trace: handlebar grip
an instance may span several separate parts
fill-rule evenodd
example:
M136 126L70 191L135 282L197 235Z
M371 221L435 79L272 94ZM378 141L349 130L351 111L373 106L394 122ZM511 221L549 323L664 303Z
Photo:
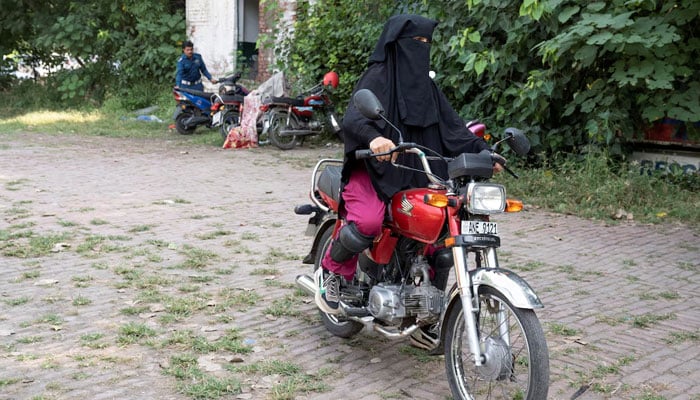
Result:
M369 149L365 149L361 150L356 150L355 153L355 158L358 160L362 159L366 159L371 157L375 154Z
M498 154L494 152L492 154L492 158L494 162L499 164L505 167L506 163L507 162L505 158L499 154Z

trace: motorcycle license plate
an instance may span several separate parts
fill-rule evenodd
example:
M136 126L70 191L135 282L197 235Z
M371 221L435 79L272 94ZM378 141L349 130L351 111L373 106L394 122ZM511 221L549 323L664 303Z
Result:
M215 126L219 126L221 123L223 118L223 114L221 111L217 111L212 118L212 125Z
M498 235L497 223L493 222L479 221L461 221L461 234L477 234L494 235Z

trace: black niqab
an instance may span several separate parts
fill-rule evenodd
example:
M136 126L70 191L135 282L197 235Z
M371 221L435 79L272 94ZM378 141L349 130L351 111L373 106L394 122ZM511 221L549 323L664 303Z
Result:
M389 19L385 25L374 51L369 61L370 65L384 61L393 72L394 79L388 82L396 96L400 120L407 125L425 127L435 124L438 118L435 100L430 96L425 96L431 92L432 81L429 76L430 64L430 42L426 43L413 39L420 36L432 42L432 34L438 22L417 15L397 15Z

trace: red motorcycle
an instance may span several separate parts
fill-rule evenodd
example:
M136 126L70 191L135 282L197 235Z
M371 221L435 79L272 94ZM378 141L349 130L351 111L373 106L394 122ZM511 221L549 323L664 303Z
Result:
M305 137L322 133L325 129L333 134L340 136L341 128L336 114L334 105L329 95L329 88L337 88L339 79L337 73L331 71L326 74L321 82L301 95L295 98L285 97L273 97L261 106L262 115L262 136L267 135L271 143L281 149L286 150L294 148L300 138L303 143Z
M244 101L244 97L239 95L213 94L212 99L211 111L212 113L212 127L219 127L221 136L225 141L231 128L240 125L240 119L242 107Z
M517 155L527 154L530 145L524 133L510 127L505 132L505 138L481 153L465 153L450 159L438 154L427 156L424 147L411 143L400 143L389 153L372 154L369 149L355 152L358 159L400 152L412 153L418 157L430 182L429 187L400 191L393 196L383 230L370 248L361 254L354 279L341 287L339 313L332 315L319 310L323 323L328 331L339 337L350 338L367 325L389 339L414 338L433 354L444 353L447 376L454 399L546 399L549 385L549 356L543 331L534 310L544 306L525 279L499 265L497 249L501 244L498 224L489 218L494 214L520 211L523 203L506 198L504 186L486 181L492 176L494 163L500 163L505 170L515 175L506 165L506 160L495 151L499 143L506 142ZM313 203L295 207L295 213L310 216L307 233L313 236L311 250L303 262L315 265L313 274L298 275L296 283L310 294L316 295L322 272L320 263L334 235L344 223L338 214L342 160L326 160L319 161L313 171L310 198ZM357 108L369 119L385 119L383 108L372 92L365 89L357 92L353 99ZM447 162L449 180L431 173L430 162ZM454 271L454 284L447 290L450 271Z

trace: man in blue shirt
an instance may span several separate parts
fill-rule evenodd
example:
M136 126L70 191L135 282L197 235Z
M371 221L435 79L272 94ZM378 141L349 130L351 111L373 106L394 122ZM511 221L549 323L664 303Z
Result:
M183 42L182 46L183 52L177 63L176 86L187 89L203 91L203 86L201 77L202 73L212 84L216 84L217 80L212 78L205 65L201 55L193 52L193 43L188 40Z

